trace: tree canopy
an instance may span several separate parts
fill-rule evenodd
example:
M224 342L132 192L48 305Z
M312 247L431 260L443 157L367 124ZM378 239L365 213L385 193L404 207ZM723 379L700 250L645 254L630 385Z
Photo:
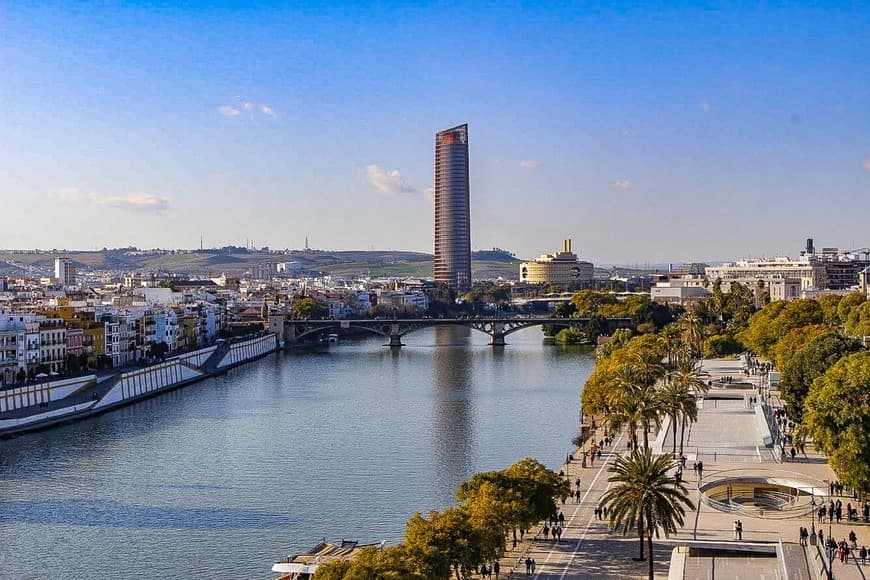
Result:
M783 337L792 329L804 326L823 323L824 313L818 302L810 299L803 299L789 302L779 301L773 302L751 316L748 326L738 337L743 343L757 353L768 358L773 358L772 349L779 339Z
M329 307L324 303L311 297L306 297L294 302L292 306L292 311L294 318L301 319L318 319L325 318L329 313Z
M782 398L786 404L787 413L798 422L802 420L804 402L813 382L844 356L858 351L862 348L859 342L840 335L830 329L829 332L816 337L795 353L782 369L780 386Z
M843 357L822 376L814 381L805 403L804 420L807 431L811 434L817 447L828 455L832 467L845 485L864 491L870 491L870 399L870 352L862 351Z

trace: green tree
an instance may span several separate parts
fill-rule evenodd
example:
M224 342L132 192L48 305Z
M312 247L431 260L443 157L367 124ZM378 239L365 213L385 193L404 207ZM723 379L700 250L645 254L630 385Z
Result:
M672 368L682 347L682 332L678 323L672 323L665 326L659 334L659 338L665 350L667 359L667 364L668 368Z
M671 419L671 423L673 434L673 454L676 455L677 448L678 426L681 422L697 420L697 402L695 397L692 392L683 385L677 382L668 380L658 393L658 397L663 411ZM682 439L680 444L682 452Z
M329 307L324 303L309 297L305 297L293 303L292 309L293 317L299 319L321 319L326 317L329 313Z
M816 300L804 299L789 302L779 301L770 304L760 311L753 314L749 321L749 326L737 337L746 345L755 352L771 359L774 345L791 330L795 328L823 323L824 313Z
M648 578L654 580L653 536L659 537L659 530L667 537L684 523L686 508L694 509L685 485L669 474L675 463L667 454L654 458L649 448L640 450L636 449L627 457L617 457L608 480L613 485L601 498L599 505L607 508L610 527L626 535L637 530L640 547L640 560L644 559L644 539L647 543L649 559Z
M581 330L575 327L568 327L560 330L555 337L555 341L560 344L573 344L571 345L581 344L588 342L586 334Z
M819 304L823 312L825 324L836 325L841 322L838 316L837 312L839 304L843 297L842 295L834 294L826 294L818 299Z
M467 511L459 508L449 508L441 512L432 511L427 518L418 513L407 522L404 544L410 556L421 563L431 579L447 579L454 573L456 580L460 580L465 577L483 561L482 540L479 529L473 525Z
M870 392L870 352L862 351L842 358L813 383L805 403L804 419L807 431L812 435L815 445L829 457L831 466L845 485L865 492L870 491L870 404L867 397Z
M738 354L746 350L740 342L730 334L724 333L710 336L705 339L702 351L704 357L713 358L719 358Z
M583 317L597 313L606 305L615 305L619 304L617 297L612 293L587 290L581 290L573 295L571 299L571 304L573 305L578 316Z
M703 320L693 313L687 313L680 318L679 323L682 330L682 334L683 342L688 345L692 356L697 357L701 355L705 336Z
M865 301L851 310L844 322L844 327L846 332L853 336L859 337L870 336L870 301Z
M810 324L812 325L796 327L792 329L778 340L772 348L772 359L777 368L783 369L796 353L813 339L818 336L832 332L832 327L822 324Z
M781 395L789 415L799 423L803 420L804 402L814 381L823 375L838 361L845 356L859 351L862 347L858 341L842 336L833 331L816 337L799 350L795 354L783 367L780 385Z
M849 317L852 310L867 301L865 293L855 292L842 297L837 306L837 317L841 323L845 323Z
M536 522L549 517L557 513L557 502L567 497L569 486L563 479L534 459L526 458L514 464L505 470L475 474L470 480L460 485L457 497L459 502L472 503L481 493L482 486L487 483L493 485L504 498L505 505L508 509L505 516L515 535L517 529L528 529Z

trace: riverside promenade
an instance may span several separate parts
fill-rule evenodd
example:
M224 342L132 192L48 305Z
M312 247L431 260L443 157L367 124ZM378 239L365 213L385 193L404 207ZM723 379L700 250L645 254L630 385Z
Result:
M799 529L803 526L841 541L853 530L858 537L857 546L870 546L870 525L858 522L820 523L810 502L836 501L861 507L852 497L829 497L828 483L836 477L823 457L809 445L805 454L785 463L774 450L764 445L762 430L755 412L743 395L756 397L760 390L759 378L743 376L739 361L715 360L703 362L714 384L724 377L733 377L732 381L714 388L699 404L699 421L688 429L683 451L688 463L682 475L696 509L687 512L684 526L669 538L654 538L654 571L657 579L705 580L710 578L814 580L822 570L825 557L816 545L800 546ZM617 454L627 452L625 433L616 437L612 446L603 448L601 458L583 468L578 458L591 444L604 438L599 418L598 428L584 448L574 454L578 459L560 466L573 487L580 477L582 495L579 503L570 500L560 507L566 520L561 540L544 539L540 527L530 531L516 548L510 548L500 562L501 578L572 579L621 579L647 578L648 562L635 561L640 549L636 534L625 537L609 530L606 521L597 519L594 512L603 493L610 487L608 470ZM781 511L760 509L749 504L732 512L722 507L726 505L710 499L719 481L726 482L736 478L768 482L793 482L806 492L794 507ZM863 579L870 571L850 557L843 563L834 558L833 574L839 580ZM667 421L651 443L656 454L673 452L672 434ZM742 540L735 539L734 521L739 518L743 525ZM535 573L526 574L525 559L535 559ZM702 477L691 468L697 461L703 462ZM775 394L771 399L774 406L779 404Z

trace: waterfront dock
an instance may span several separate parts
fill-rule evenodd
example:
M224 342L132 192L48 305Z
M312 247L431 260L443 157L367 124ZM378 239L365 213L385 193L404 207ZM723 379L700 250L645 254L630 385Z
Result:
M860 522L820 523L810 502L837 501L861 508L858 501L845 495L830 497L828 483L836 478L827 461L810 446L793 461L783 459L772 448L765 446L755 410L742 395L759 395L759 377L743 377L747 384L736 388L713 389L699 404L699 420L689 429L684 448L687 466L682 475L696 509L687 513L684 526L669 538L654 538L654 566L656 578L693 580L726 578L811 580L822 576L830 564L815 542L803 547L799 541L800 526L842 541L853 530L858 537L857 546L870 545L870 524ZM500 562L503 577L527 578L525 560L530 557L536 562L535 573L527 576L543 580L647 578L648 562L633 560L639 555L638 537L609 531L606 520L597 519L594 512L602 495L609 488L608 469L618 453L626 453L627 434L619 434L611 447L603 447L601 458L583 468L579 456L604 435L599 417L594 435L574 455L577 459L560 467L572 485L580 478L582 494L579 504L570 499L561 508L566 520L561 540L544 539L540 527L530 532L517 548L510 548ZM749 505L734 512L722 509L728 506L716 500L717 482L726 482L737 480L799 486L810 493L787 509L767 510ZM737 360L704 361L704 366L714 384L724 377L742 375ZM868 572L851 555L845 563L835 558L833 569L836 579L863 579ZM673 444L666 421L651 444L655 453L671 453ZM734 523L738 518L743 524L742 539L735 539ZM703 461L703 474L692 471L692 465ZM779 402L775 394L770 399L775 408Z

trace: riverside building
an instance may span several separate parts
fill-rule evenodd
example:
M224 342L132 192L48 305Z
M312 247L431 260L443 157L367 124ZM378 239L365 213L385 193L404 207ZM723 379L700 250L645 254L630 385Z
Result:
M590 283L593 278L594 268L592 262L580 261L577 255L572 252L572 240L567 239L563 241L563 251L542 255L533 262L524 262L520 264L520 281L533 284L555 284Z
M445 284L459 292L465 292L471 288L470 202L468 139L467 123L437 133L435 148L435 229L434 279L437 284Z

